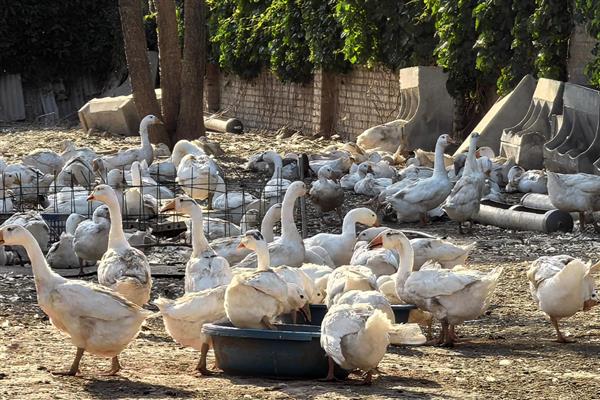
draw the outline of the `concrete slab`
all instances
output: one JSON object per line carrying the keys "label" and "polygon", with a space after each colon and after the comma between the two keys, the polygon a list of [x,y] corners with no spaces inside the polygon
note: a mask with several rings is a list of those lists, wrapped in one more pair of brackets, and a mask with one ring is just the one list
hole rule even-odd
{"label": "concrete slab", "polygon": [[552,136],[550,121],[552,115],[559,114],[562,108],[562,98],[564,82],[542,78],[538,82],[525,117],[516,125],[503,131],[501,147],[501,155],[514,159],[516,163],[526,169],[542,169],[544,162],[544,145]]}
{"label": "concrete slab", "polygon": [[454,101],[446,89],[447,76],[440,67],[418,67],[400,69],[400,110],[396,120],[367,129],[357,139],[357,144],[365,149],[374,149],[395,152],[401,144],[403,151],[411,151],[419,148],[432,151],[439,134],[450,133],[452,129],[453,111]]}
{"label": "concrete slab", "polygon": [[600,135],[599,130],[600,116],[600,92],[589,88],[569,83],[565,83],[563,98],[563,104],[562,115],[556,116],[553,121],[554,129],[554,136],[544,145],[544,163],[547,169],[555,172],[572,173],[582,172],[587,173],[599,173],[600,160]]}
{"label": "concrete slab", "polygon": [[[500,154],[500,146],[502,133],[504,129],[515,125],[523,118],[530,103],[536,86],[536,80],[530,75],[526,75],[509,94],[498,100],[491,108],[473,130],[481,135],[478,141],[479,147],[487,146],[493,149],[496,154]],[[457,155],[468,150],[469,141],[465,140],[455,153]]]}

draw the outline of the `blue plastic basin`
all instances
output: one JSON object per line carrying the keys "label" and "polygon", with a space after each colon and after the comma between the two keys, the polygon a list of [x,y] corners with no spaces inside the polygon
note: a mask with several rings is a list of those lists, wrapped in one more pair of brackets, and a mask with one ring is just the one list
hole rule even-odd
{"label": "blue plastic basin", "polygon": [[[310,304],[311,317],[311,321],[307,322],[301,313],[297,313],[297,324],[307,324],[320,326],[327,311],[327,306],[324,304]],[[404,323],[408,322],[410,310],[418,308],[413,305],[391,305],[395,316],[396,323]],[[291,315],[287,314],[279,317],[282,322],[290,324],[292,323]]]}
{"label": "blue plastic basin", "polygon": [[[242,329],[234,327],[229,323],[221,324],[205,324],[202,329],[203,333],[211,336],[216,359],[219,366],[224,372],[231,375],[246,376],[256,376],[286,378],[322,378],[327,375],[328,363],[326,355],[320,344],[320,328],[312,325],[294,325],[274,324],[279,330]],[[342,380],[347,376],[348,372],[336,366],[335,375]]]}

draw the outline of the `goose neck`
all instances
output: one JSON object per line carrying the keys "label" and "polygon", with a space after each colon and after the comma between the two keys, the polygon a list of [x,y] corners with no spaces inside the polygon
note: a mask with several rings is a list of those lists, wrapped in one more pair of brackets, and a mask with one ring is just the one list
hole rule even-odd
{"label": "goose neck", "polygon": [[412,246],[407,238],[403,238],[400,243],[395,246],[395,250],[396,250],[399,256],[399,265],[397,273],[396,282],[396,287],[398,291],[403,290],[405,283],[412,271],[414,263],[414,252]]}
{"label": "goose neck", "polygon": [[29,235],[28,240],[24,243],[22,245],[25,249],[29,258],[33,273],[37,292],[39,294],[42,288],[47,287],[47,284],[52,281],[66,280],[51,270],[47,263],[44,255],[39,245],[35,239],[30,233]]}
{"label": "goose neck", "polygon": [[151,149],[151,144],[149,138],[148,125],[140,126],[140,128],[139,134],[140,134],[142,148],[146,148],[150,147]]}
{"label": "goose neck", "polygon": [[263,219],[261,223],[261,233],[268,244],[274,240],[274,234],[273,230],[275,222],[274,217],[275,212],[270,212],[270,210],[274,208],[272,207],[266,214]]}
{"label": "goose neck", "polygon": [[122,224],[122,220],[121,209],[118,200],[116,192],[106,203],[109,210],[111,224],[110,228],[109,235],[108,247],[112,249],[125,249],[130,247],[126,239],[123,228]]}
{"label": "goose neck", "polygon": [[267,242],[261,241],[256,243],[256,247],[255,251],[257,256],[257,271],[270,271],[270,255],[268,249]]}
{"label": "goose neck", "polygon": [[346,216],[343,221],[342,230],[342,235],[356,237],[357,210],[351,210]]}
{"label": "goose neck", "polygon": [[[213,198],[212,203],[213,208],[215,208],[217,200],[218,199],[222,196],[225,196],[226,201],[227,199],[226,186],[224,181],[218,174],[217,176],[217,182],[216,184]],[[230,207],[226,203],[227,208]]]}
{"label": "goose neck", "polygon": [[271,180],[278,180],[282,179],[282,170],[283,164],[281,159],[277,157],[273,158],[274,171]]}
{"label": "goose neck", "polygon": [[203,252],[210,248],[208,241],[204,233],[203,224],[203,215],[201,209],[197,206],[195,206],[190,210],[189,214],[191,218],[192,226],[192,257],[197,257]]}
{"label": "goose neck", "polygon": [[435,149],[434,170],[434,171],[433,175],[438,176],[447,176],[446,173],[444,161],[444,147],[441,143],[437,142]]}
{"label": "goose neck", "polygon": [[294,208],[295,202],[298,196],[292,193],[289,189],[285,195],[282,203],[281,214],[281,232],[282,240],[286,241],[289,240],[296,240],[303,241],[297,229],[294,218]]}
{"label": "goose neck", "polygon": [[465,164],[465,173],[471,173],[477,166],[477,162],[475,156],[476,149],[477,145],[477,141],[475,138],[471,138],[470,142],[469,143],[469,147]]}

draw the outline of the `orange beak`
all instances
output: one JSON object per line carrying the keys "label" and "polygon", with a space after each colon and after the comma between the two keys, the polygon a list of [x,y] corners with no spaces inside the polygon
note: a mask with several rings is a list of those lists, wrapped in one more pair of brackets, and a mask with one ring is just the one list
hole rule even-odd
{"label": "orange beak", "polygon": [[164,206],[160,209],[160,212],[164,212],[168,211],[175,210],[175,201],[173,200],[171,200]]}
{"label": "orange beak", "polygon": [[240,242],[236,248],[236,250],[238,250],[245,249],[246,247],[243,242]]}
{"label": "orange beak", "polygon": [[380,247],[383,245],[382,234],[380,234],[374,238],[368,245],[367,248],[370,250]]}
{"label": "orange beak", "polygon": [[91,194],[87,197],[87,201],[91,201],[95,200],[94,194],[93,193]]}

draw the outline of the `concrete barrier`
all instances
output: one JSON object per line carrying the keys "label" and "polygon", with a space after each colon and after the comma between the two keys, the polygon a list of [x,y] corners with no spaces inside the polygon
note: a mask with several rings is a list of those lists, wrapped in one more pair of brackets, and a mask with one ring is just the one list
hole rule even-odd
{"label": "concrete barrier", "polygon": [[447,76],[439,67],[412,67],[400,69],[400,107],[397,119],[393,121],[367,129],[357,139],[357,144],[365,149],[373,149],[394,152],[402,145],[402,151],[410,151],[420,148],[432,151],[439,134],[450,133],[452,129],[453,111],[454,101],[447,91],[446,86]]}

